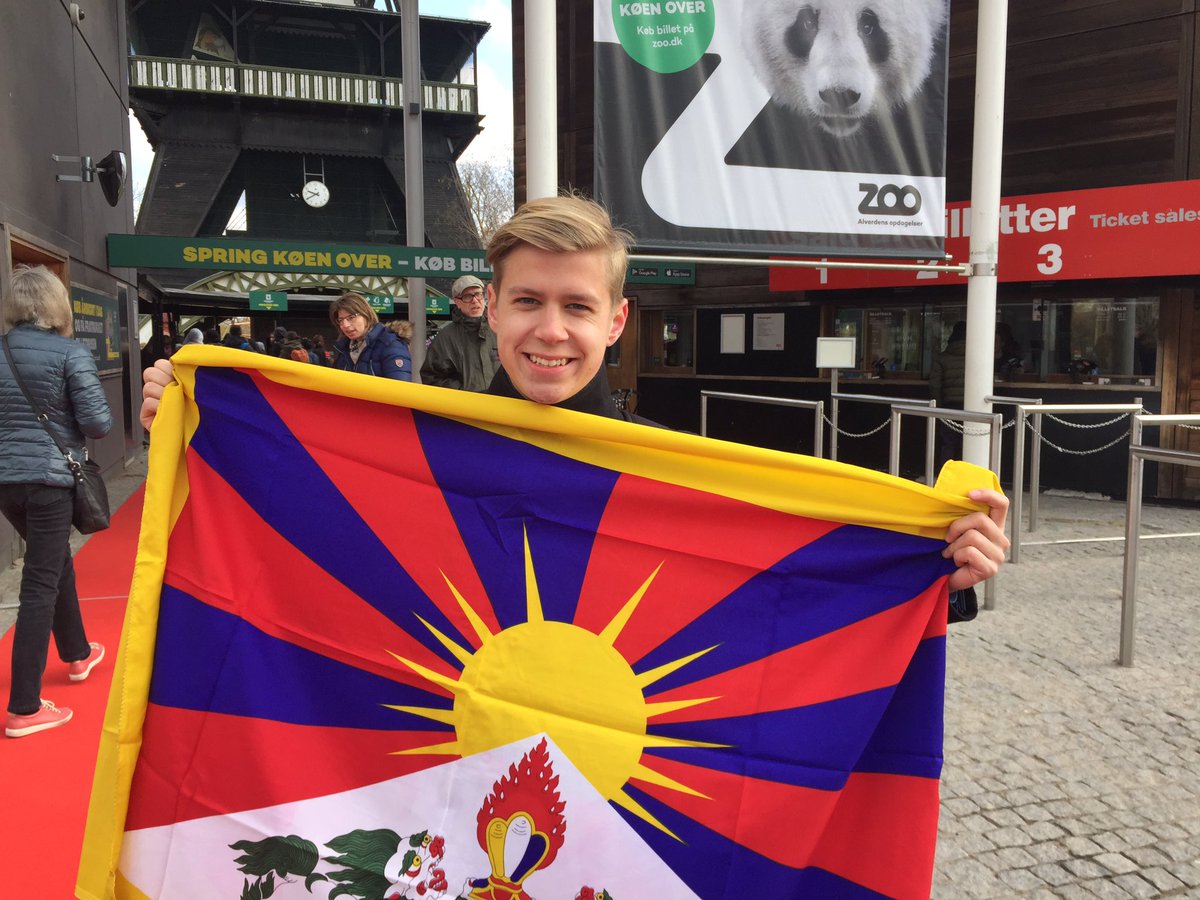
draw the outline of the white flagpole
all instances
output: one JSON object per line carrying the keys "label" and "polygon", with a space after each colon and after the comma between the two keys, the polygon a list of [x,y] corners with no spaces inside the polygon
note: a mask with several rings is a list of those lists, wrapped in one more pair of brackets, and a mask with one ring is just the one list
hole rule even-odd
{"label": "white flagpole", "polygon": [[[1008,0],[980,0],[978,14],[975,113],[972,160],[970,261],[973,273],[968,277],[964,406],[968,411],[991,411],[984,398],[993,392],[997,279],[1007,24]],[[967,425],[963,456],[966,461],[986,467],[988,460],[988,437]]]}

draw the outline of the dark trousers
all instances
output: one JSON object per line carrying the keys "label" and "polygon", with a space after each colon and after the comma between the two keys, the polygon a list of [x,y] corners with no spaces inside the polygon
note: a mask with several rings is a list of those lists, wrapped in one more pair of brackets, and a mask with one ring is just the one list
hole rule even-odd
{"label": "dark trousers", "polygon": [[83,660],[91,653],[80,610],[69,543],[73,506],[74,489],[37,484],[0,484],[0,510],[25,541],[26,547],[19,597],[19,607],[14,633],[11,667],[11,684],[8,712],[20,715],[32,714],[40,708],[42,678],[47,662],[49,639],[53,633],[59,657],[65,662]]}

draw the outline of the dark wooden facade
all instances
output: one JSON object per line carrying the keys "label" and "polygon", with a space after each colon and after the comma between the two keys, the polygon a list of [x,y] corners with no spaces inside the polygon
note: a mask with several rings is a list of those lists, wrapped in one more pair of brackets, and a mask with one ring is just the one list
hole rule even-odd
{"label": "dark wooden facade", "polygon": [[[1142,0],[1136,3],[1114,3],[1109,0],[1010,0],[1002,192],[1003,196],[1200,178],[1200,63],[1195,52],[1200,29],[1197,0]],[[558,1],[559,183],[589,192],[593,186],[592,55],[592,3]],[[1200,278],[1152,279],[1138,287],[1159,298],[1159,369],[1154,388],[1140,390],[1154,411],[1200,413]],[[902,291],[857,292],[854,298],[838,297],[849,292],[770,293],[765,270],[700,266],[695,287],[637,291],[638,308],[643,318],[655,309],[814,304],[826,335],[838,302],[902,302]],[[950,200],[969,199],[976,55],[977,2],[952,0],[948,104],[947,195]],[[655,374],[641,347],[637,384],[644,413],[682,427],[696,427],[700,389],[732,389],[702,372],[683,378]],[[523,1],[513,0],[516,180],[518,200],[524,191]],[[1200,499],[1200,471],[1169,466],[1161,471],[1157,492],[1164,497]],[[735,389],[748,393],[804,394],[820,392],[805,379],[765,378],[740,380]],[[1134,393],[1094,385],[1073,391],[1078,402],[1129,402]],[[1124,283],[1074,282],[1054,286],[1063,295],[1129,290]],[[1104,489],[1115,494],[1123,490],[1123,450],[1112,450]],[[1200,451],[1200,432],[1177,431],[1163,436],[1163,445]],[[1045,484],[1071,486],[1079,466],[1049,464]],[[940,287],[946,302],[962,302],[962,290]],[[1022,285],[1001,286],[1001,295],[1020,296]],[[894,389],[919,393],[923,383],[917,382]],[[1048,397],[1062,386],[1044,385]]]}
{"label": "dark wooden facade", "polygon": [[[108,267],[105,246],[107,233],[132,231],[133,215],[128,185],[114,208],[106,202],[99,182],[56,181],[56,175],[80,175],[80,163],[55,162],[51,156],[90,156],[97,163],[114,149],[130,154],[127,101],[125,0],[102,0],[87,4],[86,18],[73,22],[66,4],[21,0],[6,5],[5,24],[0,30],[0,84],[5,95],[0,136],[0,311],[6,301],[12,268],[23,263],[46,265],[68,285],[73,297],[86,295],[105,307],[119,327],[106,330],[100,379],[115,422],[107,438],[89,442],[89,452],[108,472],[134,460],[141,450],[143,432],[134,415],[140,392],[138,343],[129,339],[136,326],[136,297],[133,271]],[[14,530],[0,517],[0,566],[8,566],[18,548]]]}

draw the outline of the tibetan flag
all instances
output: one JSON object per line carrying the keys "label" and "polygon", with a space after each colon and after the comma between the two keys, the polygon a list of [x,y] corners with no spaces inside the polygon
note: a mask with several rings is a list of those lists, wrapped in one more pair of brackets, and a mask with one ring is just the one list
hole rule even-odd
{"label": "tibetan flag", "polygon": [[78,882],[78,897],[474,900],[929,896],[938,817],[948,573],[942,537],[950,521],[976,508],[966,489],[997,486],[991,473],[964,465],[947,472],[937,490],[865,470],[501,398],[398,383],[220,348],[186,347],[175,357],[176,375],[155,422],[139,555],[101,746]]}

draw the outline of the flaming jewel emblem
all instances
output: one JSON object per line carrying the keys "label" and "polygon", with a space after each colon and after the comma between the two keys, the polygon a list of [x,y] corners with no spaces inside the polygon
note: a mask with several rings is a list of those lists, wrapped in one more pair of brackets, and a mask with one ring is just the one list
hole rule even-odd
{"label": "flaming jewel emblem", "polygon": [[562,814],[565,806],[557,790],[559,777],[553,773],[544,737],[539,744],[523,756],[518,764],[510,766],[507,775],[494,783],[492,793],[487,796],[477,815],[477,840],[489,859],[491,874],[485,879],[473,879],[468,884],[472,900],[529,900],[522,884],[532,873],[551,865],[564,841],[566,821]]}

